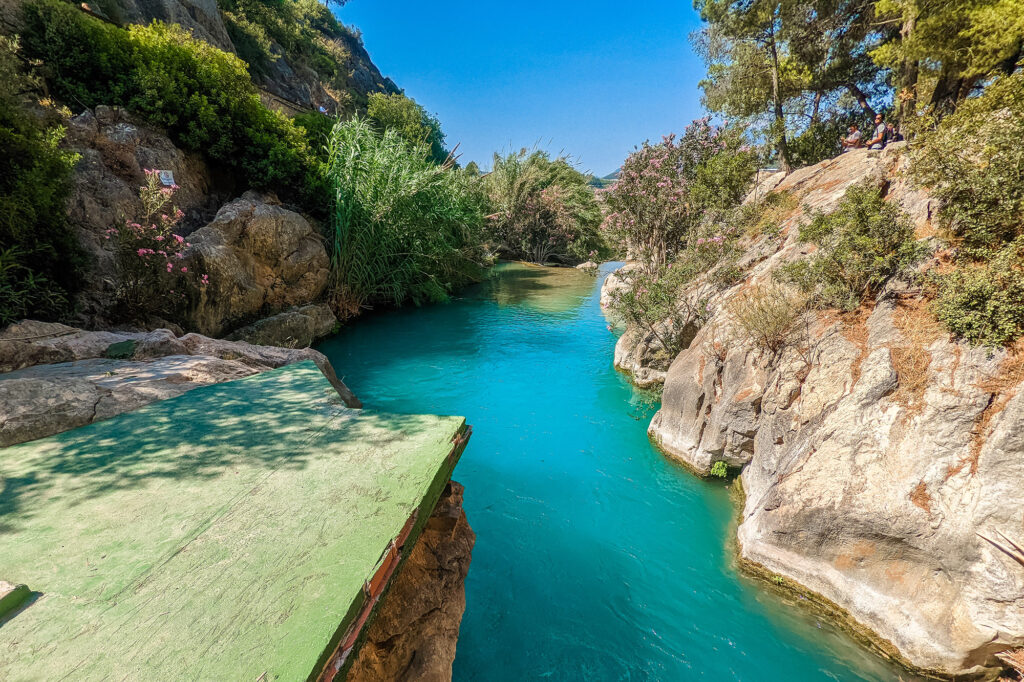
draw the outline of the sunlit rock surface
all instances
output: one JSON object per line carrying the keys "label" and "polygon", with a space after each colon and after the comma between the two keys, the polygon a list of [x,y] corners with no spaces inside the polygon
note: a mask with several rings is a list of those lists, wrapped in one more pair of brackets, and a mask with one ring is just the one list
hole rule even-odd
{"label": "sunlit rock surface", "polygon": [[810,211],[835,208],[848,186],[872,177],[909,212],[922,239],[932,235],[933,201],[911,189],[901,174],[900,144],[879,153],[860,150],[761,184],[757,192],[788,191],[801,203],[783,222],[779,237],[763,237],[747,246],[745,279],[710,299],[711,317],[667,371],[661,408],[650,425],[650,435],[666,452],[706,475],[717,460],[741,469],[746,498],[739,534],[741,556],[829,598],[913,666],[949,675],[973,673],[991,675],[998,666],[994,653],[1024,643],[1024,568],[998,546],[1024,539],[1024,368],[1022,356],[954,343],[929,315],[918,291],[896,281],[874,305],[849,314],[810,314],[804,337],[773,358],[731,332],[727,301],[750,285],[770,282],[779,265],[805,254],[808,247],[797,240],[798,225]]}

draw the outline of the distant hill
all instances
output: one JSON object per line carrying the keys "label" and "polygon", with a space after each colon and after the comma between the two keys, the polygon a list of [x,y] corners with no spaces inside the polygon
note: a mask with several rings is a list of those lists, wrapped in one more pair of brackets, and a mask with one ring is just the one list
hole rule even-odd
{"label": "distant hill", "polygon": [[606,188],[613,184],[619,177],[621,172],[621,168],[609,174],[600,178],[593,176],[590,177],[588,184],[596,188],[601,189]]}

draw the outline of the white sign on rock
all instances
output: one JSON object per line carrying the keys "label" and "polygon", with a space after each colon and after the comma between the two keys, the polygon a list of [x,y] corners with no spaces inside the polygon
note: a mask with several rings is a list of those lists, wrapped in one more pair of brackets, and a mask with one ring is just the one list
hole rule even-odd
{"label": "white sign on rock", "polygon": [[168,187],[175,185],[175,182],[172,170],[159,170],[158,172],[160,181],[163,186]]}

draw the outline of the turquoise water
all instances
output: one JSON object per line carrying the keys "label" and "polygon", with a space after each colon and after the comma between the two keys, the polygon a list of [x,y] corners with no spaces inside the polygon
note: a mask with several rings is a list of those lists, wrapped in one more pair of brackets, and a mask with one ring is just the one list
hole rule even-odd
{"label": "turquoise water", "polygon": [[615,339],[599,309],[600,278],[571,271],[503,264],[490,280],[449,304],[369,315],[320,346],[368,409],[465,415],[475,432],[454,476],[466,486],[465,509],[478,538],[467,582],[467,601],[454,668],[455,681],[470,682],[541,680],[894,680],[899,673],[805,610],[785,602],[737,573],[732,562],[733,509],[726,484],[700,481],[652,449],[645,432],[654,406],[611,367]]}

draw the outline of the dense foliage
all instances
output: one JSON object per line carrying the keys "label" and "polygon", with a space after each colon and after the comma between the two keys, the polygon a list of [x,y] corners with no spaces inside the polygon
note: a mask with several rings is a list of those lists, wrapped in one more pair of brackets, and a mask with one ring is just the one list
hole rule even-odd
{"label": "dense foliage", "polygon": [[67,220],[65,205],[69,188],[70,173],[76,158],[59,147],[64,129],[47,125],[22,111],[17,97],[21,90],[29,86],[29,79],[22,72],[16,55],[17,45],[7,38],[0,38],[0,70],[5,76],[0,82],[0,187],[0,326],[30,315],[37,319],[57,319],[70,312],[72,295],[80,285],[83,265],[81,250]]}
{"label": "dense foliage", "polygon": [[431,163],[427,146],[410,144],[392,128],[379,134],[365,118],[336,123],[331,133],[324,172],[330,189],[331,203],[328,251],[332,260],[334,302],[339,314],[355,314],[361,306],[381,303],[398,305],[408,300],[417,303],[444,300],[456,287],[480,277],[483,259],[480,235],[483,219],[484,198],[476,186],[476,180],[456,169]]}
{"label": "dense foliage", "polygon": [[342,37],[352,40],[359,40],[351,31],[339,22],[327,6],[315,0],[218,0],[229,36],[240,58],[250,65],[252,72],[257,75],[268,75],[275,61],[286,55],[293,66],[310,68],[319,75],[335,96],[345,99],[348,74],[344,67],[350,57]]}
{"label": "dense foliage", "polygon": [[731,283],[737,273],[734,263],[739,251],[737,244],[750,222],[738,206],[757,168],[758,154],[745,143],[743,131],[735,127],[721,129],[711,125],[708,118],[693,122],[678,141],[672,134],[656,145],[646,144],[627,159],[615,184],[603,193],[608,209],[604,227],[642,267],[633,275],[629,287],[613,299],[614,313],[657,340],[659,345],[671,354],[679,351],[707,316],[704,301],[683,294],[689,284],[703,275],[713,287]]}
{"label": "dense foliage", "polygon": [[701,84],[709,110],[750,123],[774,149],[782,170],[824,158],[842,133],[842,124],[855,114],[866,124],[878,110],[888,109],[908,131],[918,127],[917,115],[923,112],[941,115],[950,113],[994,79],[1012,73],[1024,55],[1024,8],[1019,0],[966,0],[958,3],[935,0],[755,0],[738,3],[731,0],[696,0],[696,6],[706,23],[697,36],[697,45],[707,64],[709,73]]}
{"label": "dense foliage", "polygon": [[785,266],[781,271],[782,278],[795,284],[810,297],[810,302],[819,306],[853,310],[865,300],[873,297],[890,278],[908,269],[924,255],[914,236],[914,228],[909,219],[896,204],[884,200],[878,187],[870,183],[850,187],[838,207],[830,213],[815,215],[811,221],[800,228],[800,240],[817,245],[817,250],[810,256]]}
{"label": "dense foliage", "polygon": [[939,221],[958,248],[955,270],[932,276],[937,288],[937,314],[954,333],[976,343],[1008,344],[1024,333],[1024,205],[1024,72],[998,80],[980,97],[968,100],[934,129],[919,135],[912,153],[912,172],[918,181],[940,200]]}
{"label": "dense foliage", "polygon": [[414,144],[424,144],[429,148],[431,160],[439,164],[445,162],[449,154],[445,146],[445,136],[437,119],[412,99],[397,93],[371,93],[368,98],[367,113],[368,117],[383,130],[392,129],[407,141]]}
{"label": "dense foliage", "polygon": [[545,152],[521,150],[504,156],[495,154],[492,172],[482,179],[489,200],[491,212],[488,223],[487,236],[500,253],[508,257],[540,263],[555,262],[574,264],[598,257],[606,248],[599,229],[602,220],[600,208],[585,175],[576,170],[565,157],[552,160]]}
{"label": "dense foliage", "polygon": [[127,31],[105,24],[58,0],[33,0],[25,6],[25,49],[28,56],[44,61],[53,93],[67,103],[87,107],[104,104],[124,105],[158,125],[165,126],[177,145],[203,153],[210,159],[238,172],[249,187],[275,190],[286,196],[299,197],[308,191],[309,154],[304,135],[287,117],[264,107],[243,61],[196,38],[177,26],[155,22],[147,26],[131,26]]}

